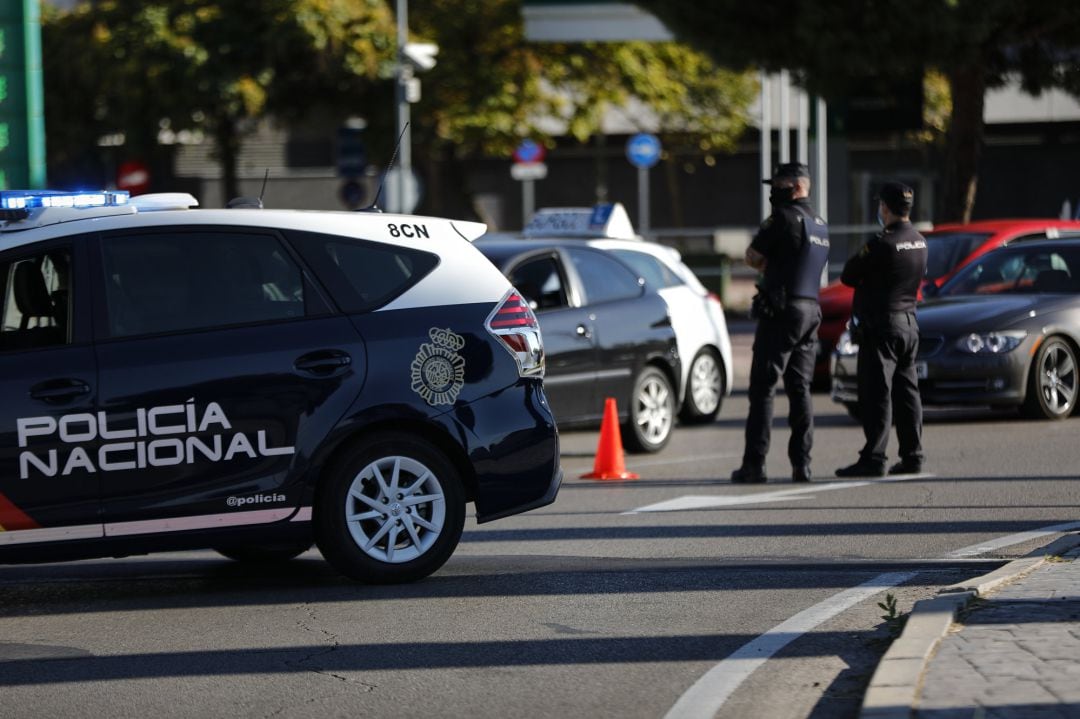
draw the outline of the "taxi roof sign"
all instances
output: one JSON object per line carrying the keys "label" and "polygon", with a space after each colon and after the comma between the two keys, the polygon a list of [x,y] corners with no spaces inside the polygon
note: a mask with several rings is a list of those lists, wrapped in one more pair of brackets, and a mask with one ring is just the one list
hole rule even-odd
{"label": "taxi roof sign", "polygon": [[536,212],[523,232],[525,237],[576,237],[626,239],[638,239],[625,208],[621,202],[597,204],[593,207],[544,208]]}

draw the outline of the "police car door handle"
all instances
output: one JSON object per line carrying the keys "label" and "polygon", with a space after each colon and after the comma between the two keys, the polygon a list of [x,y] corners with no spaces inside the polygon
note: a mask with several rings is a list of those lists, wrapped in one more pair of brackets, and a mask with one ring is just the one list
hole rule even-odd
{"label": "police car door handle", "polygon": [[91,389],[89,385],[81,380],[64,378],[44,381],[33,386],[30,390],[30,397],[49,403],[61,404],[90,393]]}
{"label": "police car door handle", "polygon": [[348,353],[338,350],[320,350],[303,355],[294,362],[294,368],[299,371],[319,376],[328,376],[351,364],[351,357]]}

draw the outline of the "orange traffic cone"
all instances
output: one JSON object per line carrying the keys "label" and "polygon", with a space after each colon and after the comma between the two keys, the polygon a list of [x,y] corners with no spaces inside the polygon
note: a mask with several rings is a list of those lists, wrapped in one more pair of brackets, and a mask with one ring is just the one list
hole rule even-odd
{"label": "orange traffic cone", "polygon": [[626,470],[615,398],[608,397],[605,401],[605,407],[593,472],[582,475],[582,478],[605,480],[617,480],[638,479],[639,475]]}

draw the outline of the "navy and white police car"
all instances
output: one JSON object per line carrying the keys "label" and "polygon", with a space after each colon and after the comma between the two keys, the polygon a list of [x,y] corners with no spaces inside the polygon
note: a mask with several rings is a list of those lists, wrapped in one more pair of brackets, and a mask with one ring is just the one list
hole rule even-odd
{"label": "navy and white police car", "polygon": [[238,209],[198,210],[191,195],[4,191],[0,201],[0,562],[35,562],[210,547],[233,559],[269,561],[294,557],[315,543],[333,566],[351,578],[378,583],[416,580],[440,568],[461,539],[466,502],[474,502],[479,523],[552,503],[560,483],[557,430],[543,390],[544,354],[536,318],[505,277],[470,244],[486,229],[478,223],[392,214]]}

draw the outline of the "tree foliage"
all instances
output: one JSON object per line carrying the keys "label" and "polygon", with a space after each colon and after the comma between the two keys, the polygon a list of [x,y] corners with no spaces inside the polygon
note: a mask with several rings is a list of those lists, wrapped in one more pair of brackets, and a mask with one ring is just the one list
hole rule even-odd
{"label": "tree foliage", "polygon": [[218,159],[222,162],[226,197],[236,195],[236,159],[242,137],[264,116],[299,118],[315,108],[355,100],[388,66],[393,54],[393,18],[381,0],[232,0],[223,3],[204,0],[100,0],[76,6],[72,11],[49,11],[43,18],[47,125],[53,162],[84,164],[87,151],[102,134],[122,132],[134,152],[153,153],[157,150],[157,134],[163,123],[175,130],[198,128],[213,138]]}
{"label": "tree foliage", "polygon": [[[454,148],[458,152],[507,156],[524,136],[550,141],[554,134],[565,131],[583,143],[600,131],[602,117],[610,110],[638,103],[643,115],[653,114],[667,138],[688,140],[705,149],[731,148],[747,125],[746,109],[757,92],[753,76],[717,68],[708,56],[683,44],[634,42],[555,44],[526,42],[520,0],[413,0],[410,4],[410,23],[416,37],[439,44],[438,66],[423,76],[424,96],[413,115],[428,142]],[[645,129],[645,116],[631,117]]]}
{"label": "tree foliage", "polygon": [[720,65],[737,68],[791,69],[809,90],[839,98],[869,76],[887,90],[891,79],[934,68],[948,80],[951,106],[943,173],[945,180],[942,220],[969,220],[974,202],[984,130],[983,118],[985,90],[1004,84],[1010,77],[1019,77],[1024,90],[1036,93],[1051,87],[1064,87],[1074,94],[1080,87],[1080,76],[1075,49],[1080,33],[1080,4],[1040,0],[877,0],[873,2],[801,3],[789,0],[775,3],[747,3],[736,0],[715,0],[705,3],[682,0],[634,0],[666,23],[679,37],[708,52]]}
{"label": "tree foliage", "polygon": [[[44,23],[46,103],[51,163],[77,167],[93,160],[97,137],[124,132],[127,149],[144,157],[163,151],[156,141],[162,124],[174,131],[196,128],[212,138],[223,167],[226,197],[236,195],[235,163],[242,138],[265,116],[297,120],[318,105],[337,109],[339,115],[365,113],[373,128],[387,128],[393,116],[391,95],[396,36],[391,0],[100,0],[46,13]],[[410,23],[414,39],[439,43],[438,66],[421,76],[424,96],[412,111],[417,158],[430,154],[507,156],[524,136],[548,142],[563,131],[584,142],[599,132],[605,112],[631,104],[642,109],[631,118],[646,128],[648,115],[658,122],[667,145],[686,143],[707,151],[733,147],[748,122],[746,110],[757,90],[752,74],[719,69],[707,55],[680,43],[535,44],[525,41],[520,0],[411,0]],[[391,146],[372,136],[370,145]]]}

